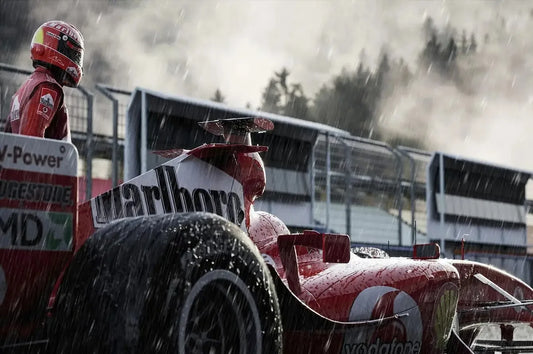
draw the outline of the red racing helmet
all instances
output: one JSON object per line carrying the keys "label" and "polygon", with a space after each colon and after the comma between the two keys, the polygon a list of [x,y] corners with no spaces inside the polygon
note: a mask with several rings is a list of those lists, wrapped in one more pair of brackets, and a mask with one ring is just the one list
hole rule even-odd
{"label": "red racing helmet", "polygon": [[81,32],[74,26],[62,21],[48,21],[41,25],[34,34],[31,44],[31,57],[34,67],[41,65],[60,71],[60,84],[72,87],[77,87],[82,78],[83,66],[84,41]]}

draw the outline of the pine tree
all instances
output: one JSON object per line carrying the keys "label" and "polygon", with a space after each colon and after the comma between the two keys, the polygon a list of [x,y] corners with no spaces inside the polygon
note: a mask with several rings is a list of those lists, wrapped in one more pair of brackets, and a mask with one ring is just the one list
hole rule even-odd
{"label": "pine tree", "polygon": [[286,68],[282,68],[281,71],[274,73],[274,77],[270,79],[268,86],[263,92],[261,109],[268,112],[290,116],[305,119],[309,119],[309,109],[308,105],[309,101],[305,95],[302,85],[298,83],[289,84],[288,79],[290,73]]}
{"label": "pine tree", "polygon": [[445,59],[446,66],[448,67],[452,66],[455,62],[457,55],[457,46],[452,36],[449,41],[447,46],[443,54],[443,59]]}
{"label": "pine tree", "polygon": [[225,103],[225,98],[222,94],[220,90],[220,89],[217,88],[214,94],[214,95],[211,99],[211,101],[223,103]]}
{"label": "pine tree", "polygon": [[265,90],[263,91],[262,98],[261,110],[268,112],[277,114],[281,113],[281,93],[278,86],[276,79],[272,78],[269,82]]}
{"label": "pine tree", "polygon": [[389,59],[387,53],[384,53],[381,58],[377,71],[376,76],[376,82],[379,93],[383,89],[386,78],[390,71],[391,66],[390,68]]}
{"label": "pine tree", "polygon": [[429,69],[435,65],[439,65],[440,61],[440,54],[441,50],[440,45],[438,42],[436,33],[432,33],[430,40],[427,43],[421,55],[422,66],[423,65],[425,69]]}
{"label": "pine tree", "polygon": [[303,118],[304,119],[308,117],[308,99],[305,97],[302,86],[301,84],[292,84],[287,96],[287,100],[286,104],[284,108],[284,114],[288,116]]}
{"label": "pine tree", "polygon": [[281,89],[282,95],[282,96],[285,100],[281,103],[284,105],[288,104],[287,103],[287,99],[289,95],[289,90],[287,80],[289,74],[288,70],[284,67],[280,72],[275,72],[275,76],[277,79],[277,83]]}
{"label": "pine tree", "polygon": [[464,30],[462,31],[461,42],[461,53],[464,55],[468,53],[469,49],[469,45],[467,41],[466,35],[466,31]]}
{"label": "pine tree", "polygon": [[314,99],[313,114],[316,120],[347,130],[355,135],[368,137],[372,126],[372,122],[376,99],[375,95],[377,86],[374,75],[362,65],[360,65],[355,73],[344,70],[337,76],[333,78],[331,87],[324,85],[317,93]]}
{"label": "pine tree", "polygon": [[474,33],[471,34],[470,43],[470,50],[473,54],[474,53],[477,51],[477,41],[476,41]]}

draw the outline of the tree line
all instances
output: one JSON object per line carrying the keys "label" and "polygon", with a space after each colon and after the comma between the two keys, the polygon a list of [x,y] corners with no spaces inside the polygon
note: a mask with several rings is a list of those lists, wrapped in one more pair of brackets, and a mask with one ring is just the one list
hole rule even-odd
{"label": "tree line", "polygon": [[[383,139],[377,120],[380,115],[380,103],[398,90],[405,89],[417,74],[433,72],[441,79],[459,81],[461,77],[457,63],[458,58],[475,54],[478,46],[474,33],[467,35],[465,31],[458,35],[456,30],[449,28],[438,30],[432,19],[428,17],[422,27],[425,38],[425,44],[413,71],[403,59],[391,59],[387,51],[382,51],[374,70],[361,61],[355,70],[344,69],[327,83],[322,85],[312,98],[307,96],[301,83],[290,81],[290,70],[283,67],[272,75],[262,93],[262,98],[259,110],[323,123],[349,131],[353,135],[376,139]],[[405,137],[388,137],[389,142],[396,144],[406,144]],[[224,97],[218,88],[211,100],[224,103]],[[407,141],[407,144],[414,147],[423,148],[422,143],[417,141]]]}

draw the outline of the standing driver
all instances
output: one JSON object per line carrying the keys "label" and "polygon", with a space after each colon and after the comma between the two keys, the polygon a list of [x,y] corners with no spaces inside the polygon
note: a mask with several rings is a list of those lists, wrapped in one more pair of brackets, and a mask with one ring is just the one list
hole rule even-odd
{"label": "standing driver", "polygon": [[31,57],[35,70],[18,90],[12,99],[10,111],[5,128],[5,132],[53,139],[71,141],[68,114],[64,99],[63,86],[77,87],[82,77],[84,41],[80,31],[72,25],[62,21],[48,21],[40,26],[35,33],[31,43]]}

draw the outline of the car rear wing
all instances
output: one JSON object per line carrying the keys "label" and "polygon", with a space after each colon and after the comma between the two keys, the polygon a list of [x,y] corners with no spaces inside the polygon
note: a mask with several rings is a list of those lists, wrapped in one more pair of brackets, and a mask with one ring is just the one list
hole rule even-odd
{"label": "car rear wing", "polygon": [[274,124],[268,119],[256,117],[246,117],[242,118],[236,118],[199,122],[198,124],[211,134],[224,137],[225,141],[232,144],[242,144],[251,145],[250,133],[263,133],[274,129]]}

